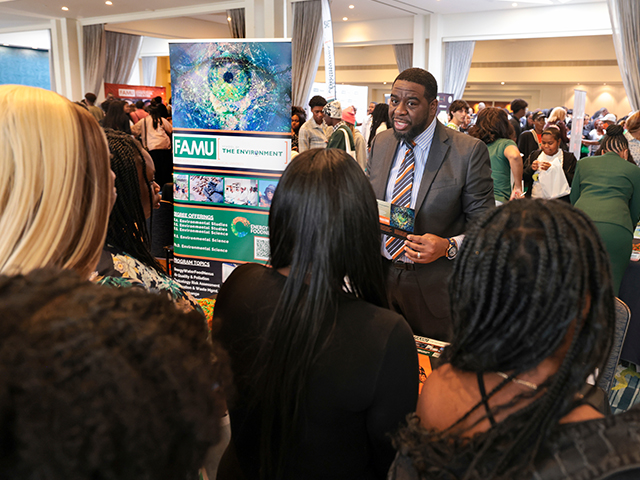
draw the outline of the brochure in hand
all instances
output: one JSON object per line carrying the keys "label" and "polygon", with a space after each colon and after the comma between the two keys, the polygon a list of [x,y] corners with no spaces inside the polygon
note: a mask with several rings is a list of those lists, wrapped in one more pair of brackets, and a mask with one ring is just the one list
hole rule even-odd
{"label": "brochure in hand", "polygon": [[380,227],[381,233],[403,239],[406,239],[408,235],[414,233],[415,215],[415,210],[408,207],[404,207],[380,200],[377,200],[378,206]]}

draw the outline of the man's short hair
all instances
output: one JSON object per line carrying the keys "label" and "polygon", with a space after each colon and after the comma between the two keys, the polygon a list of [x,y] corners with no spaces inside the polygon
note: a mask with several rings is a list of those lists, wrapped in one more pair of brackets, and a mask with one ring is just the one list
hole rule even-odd
{"label": "man's short hair", "polygon": [[453,101],[449,108],[449,114],[462,110],[468,110],[469,106],[467,102],[463,100],[460,99]]}
{"label": "man's short hair", "polygon": [[89,92],[85,94],[85,99],[92,104],[94,104],[97,98],[97,96],[93,93]]}
{"label": "man's short hair", "polygon": [[427,71],[421,68],[409,68],[399,74],[394,81],[394,83],[399,80],[411,82],[424,86],[425,90],[425,98],[429,101],[431,101],[437,97],[438,89],[437,82],[434,76]]}
{"label": "man's short hair", "polygon": [[142,109],[144,106],[144,102],[142,100],[138,100],[135,104],[136,108],[138,109]]}
{"label": "man's short hair", "polygon": [[519,111],[528,107],[528,103],[525,100],[521,99],[516,99],[511,102],[511,110],[514,114],[515,113]]}
{"label": "man's short hair", "polygon": [[317,95],[313,97],[312,97],[309,102],[309,107],[313,109],[315,107],[323,107],[327,104],[327,100],[324,97]]}

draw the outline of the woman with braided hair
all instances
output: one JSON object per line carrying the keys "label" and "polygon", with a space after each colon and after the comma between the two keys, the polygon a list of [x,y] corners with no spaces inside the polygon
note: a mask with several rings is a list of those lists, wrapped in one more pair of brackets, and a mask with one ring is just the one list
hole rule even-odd
{"label": "woman with braided hair", "polygon": [[614,293],[618,293],[623,276],[629,262],[632,249],[633,233],[640,218],[640,170],[636,165],[630,155],[628,141],[624,134],[624,128],[618,125],[610,125],[601,141],[600,147],[595,156],[582,159],[577,165],[570,196],[571,203],[586,213],[595,224],[604,242],[610,257],[613,275]]}
{"label": "woman with braided hair", "polygon": [[584,213],[559,200],[530,200],[508,203],[489,212],[468,230],[450,281],[454,338],[445,352],[447,362],[433,372],[425,382],[415,415],[394,439],[399,452],[388,478],[395,480],[440,479],[492,480],[533,479],[640,479],[640,410],[635,409],[608,419],[584,401],[581,392],[588,376],[607,361],[614,328],[614,301],[608,257],[595,226]]}
{"label": "woman with braided hair", "polygon": [[153,161],[147,152],[131,136],[115,130],[105,129],[111,155],[111,167],[116,176],[115,182],[117,198],[109,219],[106,241],[94,280],[100,284],[129,287],[136,286],[158,293],[166,293],[180,306],[187,310],[192,308],[201,311],[197,301],[176,282],[165,274],[163,268],[150,252],[151,243],[145,220],[151,216],[152,210],[160,206],[160,188],[154,179],[155,171]]}

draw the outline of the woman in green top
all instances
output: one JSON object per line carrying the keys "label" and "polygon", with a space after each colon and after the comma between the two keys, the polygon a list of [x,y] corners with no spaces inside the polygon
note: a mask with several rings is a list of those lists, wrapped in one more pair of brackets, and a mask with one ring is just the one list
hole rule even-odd
{"label": "woman in green top", "polygon": [[513,139],[515,132],[508,119],[507,113],[503,109],[494,107],[486,107],[478,113],[476,123],[469,131],[470,135],[481,140],[486,144],[489,151],[494,187],[495,204],[500,205],[514,198],[522,197],[522,187],[523,161],[517,146]]}
{"label": "woman in green top", "polygon": [[604,242],[610,257],[614,284],[614,293],[618,292],[623,275],[630,259],[634,229],[640,218],[640,170],[630,158],[627,140],[624,135],[624,129],[617,125],[611,125],[607,129],[597,156],[584,158],[578,162],[572,185],[570,197],[572,204],[584,211],[594,222]]}

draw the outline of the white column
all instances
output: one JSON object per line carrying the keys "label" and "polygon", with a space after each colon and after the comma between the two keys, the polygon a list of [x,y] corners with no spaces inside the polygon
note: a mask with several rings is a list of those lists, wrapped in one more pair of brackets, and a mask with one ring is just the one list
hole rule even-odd
{"label": "white column", "polygon": [[413,54],[412,65],[413,67],[426,68],[426,16],[424,15],[414,15],[413,42]]}
{"label": "white column", "polygon": [[55,80],[55,91],[73,101],[77,101],[82,99],[84,94],[82,87],[82,65],[83,63],[81,58],[82,30],[77,20],[69,18],[51,19],[51,44],[53,73]]}
{"label": "white column", "polygon": [[280,38],[284,37],[285,29],[287,2],[285,0],[245,0],[245,10],[246,32],[247,38]]}
{"label": "white column", "polygon": [[443,78],[444,46],[442,39],[443,38],[442,17],[438,14],[431,14],[429,20],[429,35],[428,66],[427,70],[434,76],[440,89],[443,87]]}
{"label": "white column", "polygon": [[247,38],[264,38],[264,25],[262,21],[263,17],[263,0],[245,0],[245,29]]}
{"label": "white column", "polygon": [[285,18],[286,0],[264,0],[264,20],[265,38],[283,38],[285,29]]}

